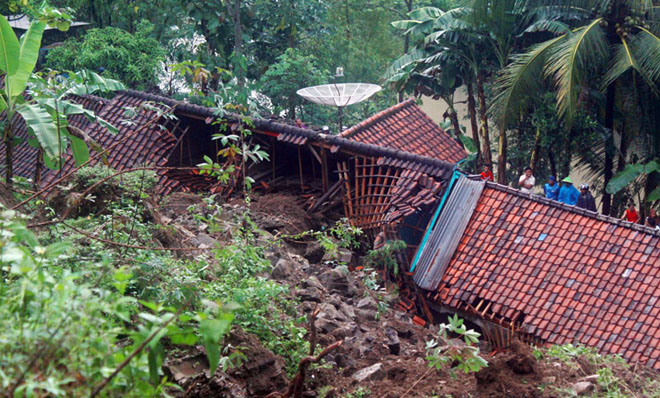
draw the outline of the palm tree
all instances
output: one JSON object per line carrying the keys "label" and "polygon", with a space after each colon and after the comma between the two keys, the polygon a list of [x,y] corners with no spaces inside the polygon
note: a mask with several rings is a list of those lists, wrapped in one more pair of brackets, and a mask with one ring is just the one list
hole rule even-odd
{"label": "palm tree", "polygon": [[[513,57],[513,61],[503,71],[497,81],[497,89],[492,107],[502,129],[508,127],[514,118],[526,109],[535,93],[541,90],[544,83],[550,81],[556,93],[558,114],[570,123],[580,107],[587,103],[598,103],[598,99],[592,93],[592,84],[597,83],[596,90],[605,96],[604,102],[600,101],[605,129],[611,132],[619,127],[619,133],[625,134],[625,129],[616,125],[618,99],[622,90],[633,89],[641,84],[653,92],[658,93],[656,84],[660,76],[660,45],[658,12],[650,0],[627,0],[585,1],[573,0],[551,7],[559,13],[591,17],[580,26],[566,30],[555,37],[534,46],[527,52]],[[613,176],[614,154],[607,150],[605,154],[604,179],[605,186]],[[610,214],[611,196],[605,191],[602,198],[603,213]],[[637,80],[633,87],[624,87],[623,82],[633,75]],[[606,139],[612,145],[613,137],[609,134]]]}

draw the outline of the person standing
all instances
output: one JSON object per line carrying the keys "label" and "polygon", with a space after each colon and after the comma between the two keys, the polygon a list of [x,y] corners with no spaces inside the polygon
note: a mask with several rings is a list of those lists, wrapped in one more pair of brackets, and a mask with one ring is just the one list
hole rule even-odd
{"label": "person standing", "polygon": [[660,229],[660,216],[658,216],[657,211],[652,208],[649,210],[649,214],[646,221],[646,225],[649,227],[653,228]]}
{"label": "person standing", "polygon": [[632,201],[628,203],[628,207],[624,213],[622,219],[628,221],[632,223],[636,223],[638,222],[640,218],[636,210],[633,202]]}
{"label": "person standing", "polygon": [[559,193],[560,187],[557,183],[556,178],[555,176],[550,176],[547,183],[544,186],[544,191],[546,198],[554,200],[558,200]]}
{"label": "person standing", "polygon": [[580,192],[573,186],[572,179],[568,176],[562,180],[562,185],[560,189],[558,197],[558,201],[570,205],[576,205]]}
{"label": "person standing", "polygon": [[580,185],[580,194],[578,198],[576,206],[588,210],[596,212],[596,207],[595,200],[593,196],[589,190],[589,185],[585,183]]}
{"label": "person standing", "polygon": [[490,166],[486,164],[484,164],[482,173],[480,174],[481,178],[481,180],[489,181],[493,182],[494,181],[494,177],[492,172]]}
{"label": "person standing", "polygon": [[535,178],[532,173],[532,169],[528,166],[525,170],[524,174],[520,176],[518,183],[522,192],[524,193],[531,194],[533,188],[535,184]]}

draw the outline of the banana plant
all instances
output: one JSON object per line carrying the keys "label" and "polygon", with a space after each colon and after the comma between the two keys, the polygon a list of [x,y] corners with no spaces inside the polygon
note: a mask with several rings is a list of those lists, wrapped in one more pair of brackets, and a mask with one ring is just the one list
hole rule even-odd
{"label": "banana plant", "polygon": [[124,89],[123,85],[116,80],[104,78],[93,72],[83,70],[79,72],[68,72],[66,77],[53,71],[45,75],[34,74],[27,91],[31,98],[31,102],[26,102],[19,110],[27,125],[32,138],[27,143],[40,149],[35,170],[34,184],[38,187],[43,164],[52,169],[60,169],[62,157],[70,144],[72,154],[77,166],[89,160],[89,147],[100,153],[101,148],[95,141],[82,130],[68,122],[68,118],[75,115],[83,115],[92,123],[96,123],[105,128],[111,133],[117,133],[117,128],[77,102],[78,96],[93,94],[101,92],[105,93]]}
{"label": "banana plant", "polygon": [[74,157],[78,163],[84,162],[89,156],[88,145],[95,145],[83,132],[67,123],[67,116],[81,114],[114,132],[116,129],[73,100],[73,95],[91,94],[100,91],[110,91],[124,88],[119,82],[104,78],[92,72],[69,73],[70,79],[61,79],[56,85],[54,76],[48,80],[31,79],[36,66],[43,33],[47,25],[55,26],[61,30],[68,30],[70,16],[58,10],[45,6],[39,11],[40,19],[33,21],[24,35],[18,40],[6,18],[0,14],[0,72],[4,85],[0,91],[0,112],[4,111],[6,118],[2,123],[6,155],[5,174],[7,187],[12,190],[13,170],[13,149],[16,144],[15,127],[17,113],[23,118],[33,139],[29,143],[40,148],[35,181],[40,178],[42,153],[45,164],[54,169],[61,166],[60,160],[70,141]]}
{"label": "banana plant", "polygon": [[[627,164],[624,169],[615,175],[609,182],[606,187],[606,191],[611,194],[615,194],[622,190],[634,182],[641,183],[652,173],[660,173],[660,159],[655,159],[646,163],[640,162],[639,163]],[[653,191],[647,193],[645,198],[647,202],[652,202],[660,200],[660,187],[656,187]]]}

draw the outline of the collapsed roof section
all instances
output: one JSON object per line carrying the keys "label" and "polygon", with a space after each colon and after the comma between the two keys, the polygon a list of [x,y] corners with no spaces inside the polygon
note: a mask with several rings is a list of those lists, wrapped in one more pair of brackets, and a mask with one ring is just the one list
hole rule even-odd
{"label": "collapsed roof section", "polygon": [[441,160],[454,164],[465,158],[467,154],[461,145],[434,122],[417,105],[415,100],[411,98],[378,113],[341,133],[341,137],[365,143],[394,148],[424,156]]}
{"label": "collapsed roof section", "polygon": [[[468,208],[460,216],[469,220],[455,250],[451,252],[445,271],[439,275],[429,272],[414,277],[420,286],[430,286],[434,291],[426,295],[443,306],[462,311],[501,325],[523,337],[528,336],[532,340],[554,344],[579,343],[598,348],[601,352],[621,355],[631,362],[641,362],[660,369],[660,245],[660,233],[649,228],[615,219],[492,183],[487,183],[473,211]],[[442,210],[438,223],[455,216],[456,209],[447,207]],[[453,190],[450,196],[461,195],[466,192]],[[447,247],[433,247],[440,252]]]}

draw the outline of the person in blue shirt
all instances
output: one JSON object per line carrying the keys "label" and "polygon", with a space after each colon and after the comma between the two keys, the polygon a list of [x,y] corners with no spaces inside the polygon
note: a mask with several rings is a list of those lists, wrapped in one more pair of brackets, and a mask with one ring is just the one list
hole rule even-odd
{"label": "person in blue shirt", "polygon": [[562,180],[562,185],[560,189],[558,197],[558,201],[570,205],[576,205],[578,199],[580,194],[578,190],[573,186],[571,178],[568,176]]}
{"label": "person in blue shirt", "polygon": [[557,184],[555,176],[550,176],[547,183],[544,186],[544,191],[546,198],[554,200],[558,200],[559,192],[560,188],[559,184]]}

